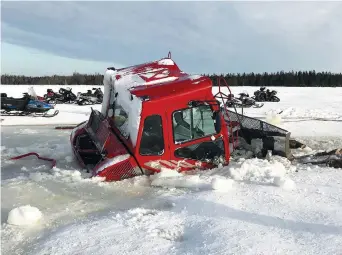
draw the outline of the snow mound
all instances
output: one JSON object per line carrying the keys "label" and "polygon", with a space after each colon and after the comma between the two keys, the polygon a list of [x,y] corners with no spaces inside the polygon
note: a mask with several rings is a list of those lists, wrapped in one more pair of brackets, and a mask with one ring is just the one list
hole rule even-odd
{"label": "snow mound", "polygon": [[160,178],[179,177],[184,175],[183,174],[178,172],[178,171],[166,168],[164,168],[162,167],[160,172],[155,174],[151,176],[151,179],[154,180]]}
{"label": "snow mound", "polygon": [[223,192],[231,190],[234,183],[234,180],[221,177],[214,177],[211,182],[212,189],[219,191],[223,191]]}
{"label": "snow mound", "polygon": [[88,173],[82,172],[78,170],[66,170],[55,167],[56,168],[51,169],[52,175],[55,179],[56,177],[61,180],[67,182],[83,182],[100,183],[104,181],[105,179],[105,177],[96,176],[92,177],[91,178],[91,173]]}
{"label": "snow mound", "polygon": [[204,181],[200,179],[199,175],[185,175],[174,170],[168,169],[161,169],[161,171],[151,176],[151,186],[155,186],[171,188],[199,188],[203,183],[204,185]]}
{"label": "snow mound", "polygon": [[269,160],[270,163],[273,164],[275,162],[281,163],[285,168],[287,173],[291,173],[296,171],[297,169],[296,165],[293,165],[292,162],[288,159],[284,157],[276,155],[272,155]]}
{"label": "snow mound", "polygon": [[263,183],[274,183],[275,177],[284,177],[287,172],[285,166],[281,162],[275,161],[269,161],[256,158],[246,160],[242,160],[242,164],[238,167],[230,167],[229,172],[230,176],[235,180],[256,182]]}
{"label": "snow mound", "polygon": [[[30,179],[36,182],[41,182],[39,181],[45,180],[45,173],[35,172],[31,173],[29,173],[29,179]],[[27,171],[26,169],[25,171]]]}
{"label": "snow mound", "polygon": [[270,124],[274,125],[278,125],[281,124],[282,120],[282,119],[281,115],[273,112],[269,113],[268,113],[266,117],[266,121]]}
{"label": "snow mound", "polygon": [[78,170],[70,170],[62,169],[55,167],[48,172],[41,172],[37,171],[35,172],[30,172],[28,177],[33,181],[37,182],[41,182],[47,180],[58,180],[62,182],[69,183],[92,183],[102,185],[101,183],[105,182],[105,177],[96,176],[92,176],[91,173],[86,173],[82,171]]}
{"label": "snow mound", "polygon": [[137,176],[129,179],[125,179],[127,180],[132,184],[136,186],[147,186],[145,187],[151,186],[151,181],[149,177],[145,175],[141,175],[143,176]]}
{"label": "snow mound", "polygon": [[275,177],[274,179],[274,183],[275,185],[280,187],[286,190],[294,190],[296,187],[295,182],[292,180],[288,178],[280,177]]}
{"label": "snow mound", "polygon": [[[233,188],[235,181],[255,182],[265,184],[270,184],[287,189],[293,189],[294,185],[289,178],[285,177],[287,173],[291,173],[297,170],[296,166],[292,165],[288,159],[278,156],[270,156],[269,160],[256,158],[248,159],[242,158],[227,167],[221,167],[208,171],[197,173],[199,174],[181,173],[171,169],[163,168],[160,172],[150,176],[149,178],[151,186],[170,188],[185,188],[197,190],[210,189],[222,192],[227,192]],[[144,179],[145,180],[138,180],[136,184],[148,185],[148,181]]]}
{"label": "snow mound", "polygon": [[43,215],[39,209],[35,207],[33,207],[29,205],[24,205],[26,206],[15,207],[17,208],[12,209],[9,213],[7,221],[8,224],[20,226],[27,225],[35,224],[37,222],[41,219]]}

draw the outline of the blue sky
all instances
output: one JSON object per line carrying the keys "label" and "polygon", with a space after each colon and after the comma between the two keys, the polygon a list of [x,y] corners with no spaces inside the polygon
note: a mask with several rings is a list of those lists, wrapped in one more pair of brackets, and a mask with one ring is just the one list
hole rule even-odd
{"label": "blue sky", "polygon": [[31,75],[60,74],[70,74],[75,71],[91,73],[98,72],[102,73],[109,66],[122,67],[162,58],[171,50],[173,58],[182,70],[191,73],[263,72],[313,69],[336,72],[342,72],[342,2],[279,2],[275,1],[257,2],[146,2],[86,2],[54,1],[36,2],[2,1],[1,27],[1,72]]}

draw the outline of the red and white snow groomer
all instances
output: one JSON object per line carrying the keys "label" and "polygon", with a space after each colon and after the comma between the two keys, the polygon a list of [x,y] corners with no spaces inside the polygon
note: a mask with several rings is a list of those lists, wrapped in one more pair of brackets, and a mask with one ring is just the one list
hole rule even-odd
{"label": "red and white snow groomer", "polygon": [[72,130],[70,138],[74,153],[82,166],[92,172],[94,176],[105,177],[106,181],[115,181],[144,174],[148,175],[159,171],[163,168],[185,171],[199,169],[207,169],[229,164],[231,145],[235,142],[228,129],[233,128],[234,120],[227,125],[227,118],[223,117],[219,102],[212,93],[212,80],[206,76],[192,75],[182,72],[170,56],[157,61],[120,69],[108,68],[104,75],[104,96],[101,111],[92,110],[89,120],[80,124]]}

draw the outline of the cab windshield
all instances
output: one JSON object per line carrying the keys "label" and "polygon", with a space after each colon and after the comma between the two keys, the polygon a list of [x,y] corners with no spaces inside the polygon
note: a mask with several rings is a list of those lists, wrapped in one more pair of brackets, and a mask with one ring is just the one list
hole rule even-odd
{"label": "cab windshield", "polygon": [[197,139],[203,137],[209,136],[217,133],[215,126],[215,118],[213,118],[213,111],[209,105],[203,105],[196,107],[188,108],[176,111],[173,114],[173,135],[175,143],[180,143]]}

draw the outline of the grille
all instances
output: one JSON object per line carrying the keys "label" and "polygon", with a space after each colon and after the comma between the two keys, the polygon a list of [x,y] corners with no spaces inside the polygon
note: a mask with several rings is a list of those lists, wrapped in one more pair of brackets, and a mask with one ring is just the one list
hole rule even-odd
{"label": "grille", "polygon": [[126,159],[126,160],[120,163],[110,167],[102,172],[101,175],[106,177],[106,180],[110,180],[117,181],[125,179],[134,177],[135,176],[142,175],[142,173],[139,167],[135,166],[135,167],[131,164],[130,159]]}

